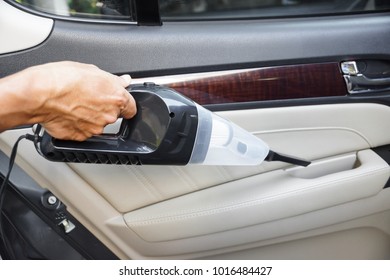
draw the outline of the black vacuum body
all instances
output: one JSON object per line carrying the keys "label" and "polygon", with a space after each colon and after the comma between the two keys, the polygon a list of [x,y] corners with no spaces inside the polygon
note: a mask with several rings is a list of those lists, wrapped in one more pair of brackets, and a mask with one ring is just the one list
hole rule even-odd
{"label": "black vacuum body", "polygon": [[131,164],[186,165],[191,157],[197,132],[198,120],[198,112],[194,102],[169,88],[156,85],[152,83],[146,83],[142,85],[132,85],[128,89],[136,101],[137,107],[137,115],[129,120],[123,119],[118,134],[104,134],[92,137],[82,142],[55,139],[45,132],[38,145],[39,152],[47,159],[52,161],[69,162],[115,164]]}

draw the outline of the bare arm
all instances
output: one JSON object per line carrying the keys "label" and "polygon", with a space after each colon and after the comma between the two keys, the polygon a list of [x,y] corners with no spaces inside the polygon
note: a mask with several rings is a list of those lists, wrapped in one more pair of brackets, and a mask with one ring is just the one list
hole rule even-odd
{"label": "bare arm", "polygon": [[129,76],[119,77],[101,70],[95,66],[73,62],[56,62],[28,68],[13,75],[0,79],[0,132],[19,125],[41,123],[50,134],[57,138],[82,141],[96,134],[100,134],[107,124],[115,122],[118,117],[130,118],[135,115],[136,111],[135,101],[125,88],[129,85],[131,80]]}

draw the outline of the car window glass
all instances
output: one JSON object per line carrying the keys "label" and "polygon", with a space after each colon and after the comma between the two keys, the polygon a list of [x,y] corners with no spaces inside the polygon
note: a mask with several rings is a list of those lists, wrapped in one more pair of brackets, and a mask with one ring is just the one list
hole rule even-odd
{"label": "car window glass", "polygon": [[14,1],[28,8],[41,12],[62,16],[85,18],[114,19],[132,20],[132,11],[128,0],[54,0],[16,0]]}
{"label": "car window glass", "polygon": [[329,14],[337,14],[363,12],[390,9],[390,0],[159,0],[161,15],[165,20],[176,19],[218,19],[247,18],[280,17],[278,16],[295,16]]}

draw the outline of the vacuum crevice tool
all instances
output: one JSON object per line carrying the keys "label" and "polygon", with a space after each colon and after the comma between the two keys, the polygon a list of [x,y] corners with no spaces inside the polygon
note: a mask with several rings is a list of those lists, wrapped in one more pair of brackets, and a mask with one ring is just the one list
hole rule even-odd
{"label": "vacuum crevice tool", "polygon": [[274,152],[275,151],[270,150],[268,154],[265,159],[265,161],[271,162],[272,161],[279,161],[288,163],[300,166],[306,167],[311,164],[311,162],[299,158],[293,157],[286,155]]}

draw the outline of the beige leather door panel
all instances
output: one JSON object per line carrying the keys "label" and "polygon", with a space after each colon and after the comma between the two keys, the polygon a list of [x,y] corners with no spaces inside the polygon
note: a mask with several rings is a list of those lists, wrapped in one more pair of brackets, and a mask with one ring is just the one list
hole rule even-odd
{"label": "beige leather door panel", "polygon": [[[389,197],[389,190],[383,189],[390,175],[390,167],[370,148],[390,143],[390,136],[383,131],[390,131],[390,123],[382,120],[390,119],[390,107],[374,104],[347,104],[343,105],[325,105],[222,112],[218,113],[231,120],[266,141],[274,150],[315,161],[308,169],[296,168],[283,163],[266,163],[253,167],[221,167],[199,166],[173,167],[151,166],[120,166],[52,163],[39,156],[31,143],[21,143],[17,163],[40,184],[54,193],[67,205],[70,211],[121,258],[182,258],[209,257],[223,252],[226,257],[239,251],[259,248],[280,237],[301,238],[300,233],[313,231],[313,235],[324,234],[337,224],[346,225],[361,217],[389,210],[390,206],[384,203]],[[15,130],[0,134],[0,149],[9,151],[17,136],[27,131]],[[390,229],[375,222],[370,226],[387,234]],[[339,208],[349,208],[341,215],[334,214]],[[351,230],[357,226],[353,225],[340,229]],[[361,207],[369,210],[355,211]]]}

